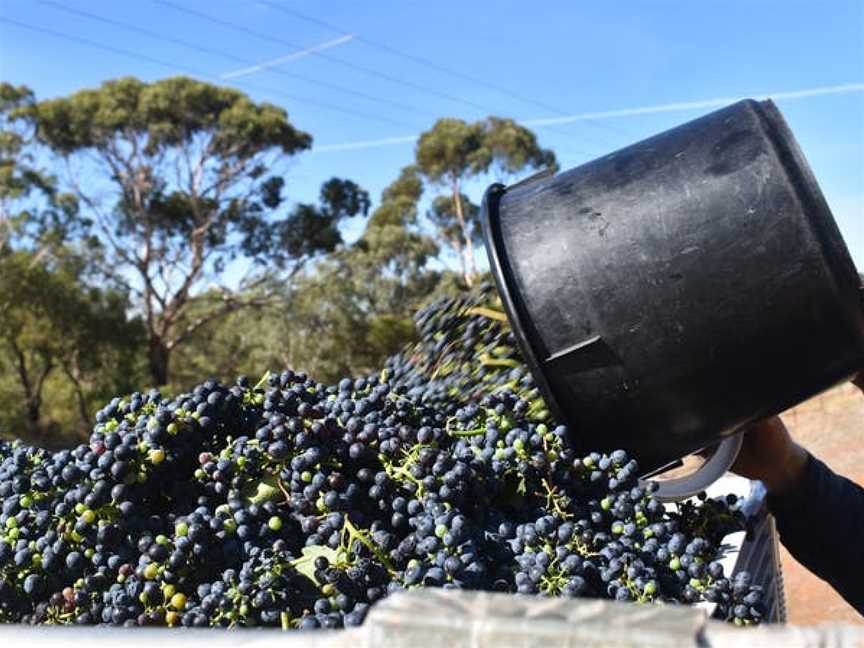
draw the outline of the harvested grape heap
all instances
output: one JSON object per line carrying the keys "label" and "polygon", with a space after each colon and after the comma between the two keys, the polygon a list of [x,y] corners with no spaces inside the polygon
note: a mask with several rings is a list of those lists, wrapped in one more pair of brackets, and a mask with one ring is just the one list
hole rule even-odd
{"label": "harvested grape heap", "polygon": [[622,451],[576,457],[565,428],[552,422],[540,396],[520,358],[493,290],[488,286],[470,295],[437,303],[418,313],[419,341],[391,359],[381,373],[328,386],[290,370],[268,375],[254,387],[243,376],[230,386],[210,380],[171,400],[154,391],[115,399],[100,411],[88,444],[54,453],[13,443],[0,444],[0,621],[26,623],[311,628],[337,628],[360,624],[372,603],[397,591],[421,587],[476,589],[545,596],[598,597],[641,603],[716,601],[720,616],[741,625],[760,620],[760,592],[745,572],[729,578],[718,561],[722,537],[743,524],[735,499],[690,501],[668,511],[637,478],[638,466]]}

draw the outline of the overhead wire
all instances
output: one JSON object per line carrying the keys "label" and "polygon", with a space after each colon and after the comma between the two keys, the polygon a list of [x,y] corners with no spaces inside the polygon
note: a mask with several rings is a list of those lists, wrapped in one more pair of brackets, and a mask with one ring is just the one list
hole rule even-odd
{"label": "overhead wire", "polygon": [[[464,98],[421,85],[405,79],[397,77],[375,69],[366,67],[321,51],[310,53],[312,55],[359,72],[377,77],[383,80],[429,94],[450,101],[462,104],[483,112],[487,112],[488,108]],[[176,3],[169,0],[150,0],[153,2],[173,9],[179,12],[194,16],[200,19],[271,42],[296,49],[302,49],[302,46],[287,40],[269,35],[229,21],[223,20],[214,16]]]}
{"label": "overhead wire", "polygon": [[[170,43],[195,51],[213,56],[217,56],[233,62],[253,67],[259,63],[224,51],[204,46],[125,22],[66,5],[55,0],[36,0],[42,4],[64,12],[107,24],[152,38],[163,42]],[[395,101],[379,97],[341,85],[331,83],[278,68],[274,68],[268,71],[284,76],[301,80],[314,85],[356,96],[364,99],[415,113],[421,112],[415,107]]]}
{"label": "overhead wire", "polygon": [[[571,113],[546,103],[516,92],[511,89],[465,73],[460,70],[448,67],[426,58],[398,49],[387,44],[360,34],[351,32],[356,40],[372,47],[434,70],[495,91],[527,104],[533,105],[555,114],[564,116]],[[293,9],[272,0],[258,0],[259,3],[296,18],[319,26],[343,35],[350,33],[341,27],[329,22]],[[596,124],[592,122],[587,122],[593,126],[631,138],[630,134],[622,130],[607,124]]]}
{"label": "overhead wire", "polygon": [[[207,79],[219,81],[218,76],[185,65],[163,60],[144,54],[105,44],[88,38],[66,33],[12,19],[4,16],[0,16],[0,21],[14,26],[68,41],[75,42],[123,56],[140,60],[171,69],[180,71]],[[313,99],[284,92],[280,89],[243,82],[236,83],[249,89],[285,97],[297,102],[304,103],[328,110],[364,119],[380,121],[401,127],[411,128],[411,126],[393,119],[350,109]]]}
{"label": "overhead wire", "polygon": [[[311,55],[385,80],[394,83],[417,90],[474,108],[488,114],[494,114],[498,108],[491,108],[452,94],[439,91],[380,71],[372,68],[365,67],[335,56],[321,52],[312,52]],[[298,44],[252,29],[176,3],[169,0],[150,0],[153,2],[226,28],[250,35],[263,40],[294,48],[301,48]],[[555,132],[568,138],[574,137],[573,133],[544,124],[542,127],[551,132]],[[589,157],[597,154],[587,151],[580,152]]]}

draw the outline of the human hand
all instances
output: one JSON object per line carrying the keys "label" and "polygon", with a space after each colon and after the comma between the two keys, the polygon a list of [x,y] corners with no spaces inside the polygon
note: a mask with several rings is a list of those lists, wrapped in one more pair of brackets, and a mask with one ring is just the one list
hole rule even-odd
{"label": "human hand", "polygon": [[742,448],[730,471],[745,477],[762,481],[770,493],[779,494],[790,490],[801,476],[809,456],[806,450],[793,441],[780,417],[773,417],[754,424],[744,432]]}

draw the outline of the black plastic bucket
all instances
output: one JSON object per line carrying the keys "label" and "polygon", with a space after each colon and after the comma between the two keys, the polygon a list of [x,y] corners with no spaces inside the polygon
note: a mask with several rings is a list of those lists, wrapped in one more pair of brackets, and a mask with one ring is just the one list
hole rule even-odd
{"label": "black plastic bucket", "polygon": [[553,412],[571,427],[575,442],[585,450],[628,449],[647,472],[723,439],[757,419],[780,412],[852,376],[864,363],[864,317],[859,277],[826,202],[790,130],[772,102],[743,101],[553,177],[537,178],[510,187],[494,184],[485,193],[482,217],[490,264],[519,344]]}

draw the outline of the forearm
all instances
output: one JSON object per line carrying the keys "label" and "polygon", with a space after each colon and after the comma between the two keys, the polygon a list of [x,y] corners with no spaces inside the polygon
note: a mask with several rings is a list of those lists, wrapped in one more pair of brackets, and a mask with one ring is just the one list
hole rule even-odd
{"label": "forearm", "polygon": [[779,493],[769,494],[768,505],[776,519],[781,541],[793,556],[813,573],[830,583],[859,613],[864,614],[864,488],[833,472],[819,460],[810,456],[794,486]]}

